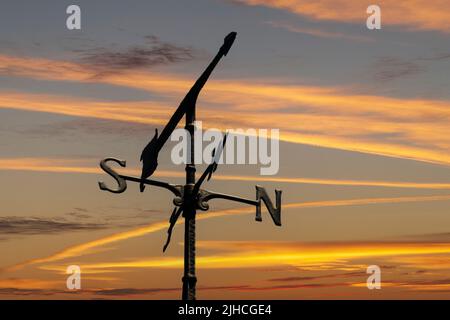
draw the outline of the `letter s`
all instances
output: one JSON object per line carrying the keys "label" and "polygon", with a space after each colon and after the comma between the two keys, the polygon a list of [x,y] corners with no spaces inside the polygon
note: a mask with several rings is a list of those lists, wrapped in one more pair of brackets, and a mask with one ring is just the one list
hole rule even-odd
{"label": "letter s", "polygon": [[126,161],[117,159],[115,158],[106,158],[100,162],[100,166],[104,171],[110,175],[117,181],[118,185],[118,189],[116,190],[111,189],[107,187],[105,183],[101,181],[99,182],[98,183],[101,190],[105,190],[114,193],[121,193],[125,191],[127,187],[126,181],[110,167],[107,164],[108,161],[112,161],[118,163],[120,166],[125,167],[126,165]]}

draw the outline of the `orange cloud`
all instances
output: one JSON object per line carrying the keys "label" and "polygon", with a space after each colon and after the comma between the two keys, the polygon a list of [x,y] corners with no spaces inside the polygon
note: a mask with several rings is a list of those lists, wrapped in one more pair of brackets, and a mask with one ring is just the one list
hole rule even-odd
{"label": "orange cloud", "polygon": [[[336,87],[320,87],[296,85],[282,81],[244,80],[213,80],[202,95],[202,119],[208,127],[223,130],[230,128],[273,128],[275,122],[280,130],[280,138],[284,141],[417,160],[450,165],[450,138],[447,134],[450,116],[450,103],[446,101],[400,98],[355,94],[347,89]],[[8,70],[8,76],[19,76],[45,80],[96,82],[146,90],[160,97],[153,101],[104,102],[70,97],[9,92],[3,92],[0,96],[0,107],[41,112],[49,112],[80,117],[89,117],[163,126],[192,83],[192,79],[182,78],[178,76],[141,72],[110,74],[96,78],[86,66],[68,62],[28,58],[20,58],[2,55],[0,59],[0,70]],[[293,112],[279,112],[280,107]],[[217,106],[222,114],[217,115]],[[242,117],[235,117],[237,111]]]}
{"label": "orange cloud", "polygon": [[[15,270],[28,265],[45,263],[57,261],[77,256],[84,255],[95,252],[96,248],[112,243],[142,236],[151,233],[167,229],[168,225],[167,221],[160,221],[149,225],[124,232],[114,234],[81,244],[66,248],[61,251],[46,257],[29,260],[5,269],[8,270]],[[317,208],[324,207],[362,205],[392,203],[421,202],[424,201],[441,201],[450,200],[450,195],[443,195],[439,196],[406,197],[388,198],[379,198],[357,199],[322,201],[294,203],[283,204],[283,209]],[[201,220],[231,215],[251,214],[255,212],[252,206],[216,211],[210,213],[197,215],[197,220]],[[172,259],[164,259],[164,263],[171,265],[178,262]],[[181,220],[177,223],[182,224],[184,220]]]}
{"label": "orange cloud", "polygon": [[[337,179],[304,178],[288,177],[266,176],[221,175],[216,173],[215,180],[234,181],[242,181],[275,182],[301,184],[313,184],[322,185],[345,186],[388,187],[399,188],[428,189],[439,189],[443,190],[450,189],[450,183],[426,183],[398,181],[377,181],[359,180]],[[0,170],[28,171],[60,173],[73,173],[96,174],[102,173],[101,168],[89,165],[95,160],[42,158],[0,158]],[[183,178],[186,174],[178,171],[160,170],[154,173],[155,177]],[[118,173],[130,175],[140,175],[140,169],[136,168],[119,168]]]}
{"label": "orange cloud", "polygon": [[369,42],[374,41],[373,39],[368,37],[351,35],[339,32],[331,31],[326,31],[321,29],[313,28],[304,28],[295,26],[284,22],[276,21],[268,21],[267,24],[277,28],[281,28],[287,30],[291,32],[309,35],[317,37],[326,38],[337,39],[341,39],[365,42]]}
{"label": "orange cloud", "polygon": [[[59,252],[47,257],[34,259],[16,265],[7,269],[12,270],[24,267],[26,265],[43,263],[56,261],[76,256],[84,255],[95,252],[95,249],[104,245],[133,238],[160,231],[168,228],[168,224],[165,220],[164,221],[156,222],[149,225],[124,232],[117,233],[78,245],[66,248]],[[254,212],[254,208],[241,208],[239,209],[231,209],[213,212],[207,214],[201,214],[197,215],[197,220],[201,220],[225,215],[232,214],[242,214]],[[182,219],[177,223],[182,224]]]}
{"label": "orange cloud", "polygon": [[411,267],[415,267],[420,269],[433,270],[450,270],[450,258],[444,254],[440,256],[414,256],[396,257],[392,259],[393,262],[407,266]]}
{"label": "orange cloud", "polygon": [[[374,258],[386,258],[408,256],[421,256],[450,254],[450,243],[389,243],[385,242],[379,243],[309,243],[287,242],[276,242],[216,241],[198,241],[198,248],[204,248],[231,251],[231,253],[218,254],[206,256],[202,255],[195,260],[199,268],[247,268],[270,267],[288,265],[298,267],[325,264],[332,264],[361,259]],[[91,271],[95,270],[99,271],[113,269],[142,268],[180,268],[183,264],[183,257],[168,257],[166,258],[155,258],[141,260],[82,264],[83,270]],[[57,266],[44,266],[43,269],[58,270],[64,268]]]}
{"label": "orange cloud", "polygon": [[28,289],[44,289],[53,288],[61,285],[61,281],[51,280],[30,279],[20,278],[11,278],[7,279],[0,279],[0,288],[5,288]]}
{"label": "orange cloud", "polygon": [[[380,6],[382,13],[382,25],[397,26],[412,30],[430,30],[450,33],[450,3],[446,0],[435,0],[431,1],[423,0],[412,0],[408,1],[390,0],[380,0],[375,3]],[[322,21],[333,21],[347,23],[356,23],[364,25],[367,17],[366,10],[371,3],[366,1],[356,0],[320,0],[312,1],[290,0],[232,0],[250,6],[263,6],[288,11],[307,18]]]}
{"label": "orange cloud", "polygon": [[[366,283],[361,281],[367,278],[366,270],[367,266],[364,262],[388,263],[387,267],[380,264],[383,271],[382,288],[395,288],[412,292],[431,292],[440,293],[448,291],[449,285],[447,276],[450,253],[450,244],[437,242],[420,243],[416,242],[351,242],[317,243],[285,242],[223,241],[199,241],[197,245],[198,249],[216,250],[220,252],[213,254],[203,254],[196,259],[197,266],[202,269],[236,269],[273,268],[283,270],[290,268],[302,272],[302,276],[295,276],[268,280],[274,284],[269,285],[262,283],[241,285],[235,288],[231,286],[227,289],[241,291],[261,291],[288,290],[339,287],[351,287],[362,288],[366,287]],[[154,257],[144,259],[121,261],[97,262],[81,263],[82,270],[92,274],[108,272],[123,272],[133,269],[145,269],[149,268],[164,269],[178,269],[183,267],[183,257]],[[49,271],[64,272],[65,265],[46,265],[39,268]],[[329,274],[329,270],[351,272]],[[322,281],[330,278],[336,279],[337,282]],[[314,272],[314,275],[305,276],[304,272]],[[423,270],[433,270],[432,274],[427,273]],[[437,269],[442,273],[434,273]],[[392,266],[396,266],[390,272]],[[348,278],[354,278],[350,282]]]}

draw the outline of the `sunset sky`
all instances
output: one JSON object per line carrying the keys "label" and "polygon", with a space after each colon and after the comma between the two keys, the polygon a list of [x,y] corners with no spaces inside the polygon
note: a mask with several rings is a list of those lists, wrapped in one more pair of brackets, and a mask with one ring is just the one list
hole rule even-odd
{"label": "sunset sky", "polygon": [[[111,156],[126,160],[127,166],[116,171],[139,177],[140,171],[139,155],[157,128],[161,130],[196,79],[211,60],[230,31],[237,31],[237,38],[228,55],[222,59],[197,100],[197,117],[206,129],[280,129],[280,170],[276,176],[260,176],[260,165],[220,165],[206,189],[255,199],[255,184],[264,186],[273,200],[275,188],[283,190],[282,227],[276,227],[264,207],[263,222],[255,222],[255,207],[219,200],[210,201],[210,211],[197,214],[197,295],[199,299],[450,299],[450,2],[446,0],[314,0],[232,0],[26,1],[2,1],[0,21],[0,299],[180,299],[183,262],[183,219],[175,227],[170,248],[163,254],[173,196],[166,190],[148,186],[143,194],[133,182],[122,195],[100,191],[97,181],[103,180],[113,187],[114,181],[99,169],[99,160]],[[155,179],[183,184],[184,166],[172,164],[170,156],[172,141],[161,152]],[[82,30],[66,29],[66,7],[72,3],[81,6]],[[366,8],[373,3],[382,7],[382,30],[368,30]],[[80,265],[82,290],[70,292],[66,287],[66,267]],[[368,290],[366,268],[377,264],[382,270],[382,290]],[[198,177],[206,166],[198,166]]]}

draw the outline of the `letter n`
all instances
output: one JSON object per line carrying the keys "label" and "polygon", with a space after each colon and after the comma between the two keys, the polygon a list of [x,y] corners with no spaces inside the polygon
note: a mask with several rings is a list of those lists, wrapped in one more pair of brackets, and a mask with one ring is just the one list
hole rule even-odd
{"label": "letter n", "polygon": [[274,207],[272,202],[266,191],[263,187],[256,186],[256,201],[259,203],[256,207],[256,216],[255,221],[262,221],[261,210],[261,201],[262,199],[269,212],[275,225],[281,226],[281,196],[282,190],[275,190],[276,200],[276,207]]}

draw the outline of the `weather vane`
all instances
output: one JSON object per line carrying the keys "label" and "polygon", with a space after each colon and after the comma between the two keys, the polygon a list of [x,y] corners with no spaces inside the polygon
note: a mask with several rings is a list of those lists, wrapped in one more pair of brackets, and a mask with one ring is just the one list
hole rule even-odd
{"label": "weather vane", "polygon": [[[264,187],[256,186],[256,200],[247,199],[225,194],[205,190],[200,188],[206,178],[208,182],[216,170],[221,154],[226,142],[226,134],[221,144],[213,151],[212,162],[198,180],[195,179],[194,146],[194,138],[196,103],[199,94],[214,69],[222,57],[227,55],[236,37],[236,32],[232,32],[225,37],[224,42],[217,54],[187,94],[159,136],[156,128],[153,138],[144,149],[141,155],[142,167],[142,173],[140,178],[122,175],[114,171],[107,163],[112,160],[124,168],[127,162],[114,158],[106,158],[100,162],[100,167],[117,181],[118,189],[110,189],[103,182],[99,182],[100,189],[115,193],[122,193],[127,189],[127,181],[140,183],[140,192],[144,191],[145,185],[149,185],[166,188],[175,195],[173,202],[175,206],[169,220],[168,237],[163,249],[165,251],[170,241],[173,228],[181,214],[185,219],[184,252],[184,270],[182,296],[182,300],[195,300],[197,279],[195,273],[195,221],[197,209],[204,211],[209,209],[208,201],[215,198],[225,199],[256,206],[256,221],[262,221],[261,212],[261,200],[264,202],[275,224],[281,227],[281,190],[275,190],[276,200],[276,207],[272,202]],[[190,137],[190,150],[188,160],[185,168],[186,176],[186,185],[177,185],[155,180],[148,179],[155,171],[158,165],[157,159],[159,153],[166,142],[179,123],[185,115],[185,127]]]}

